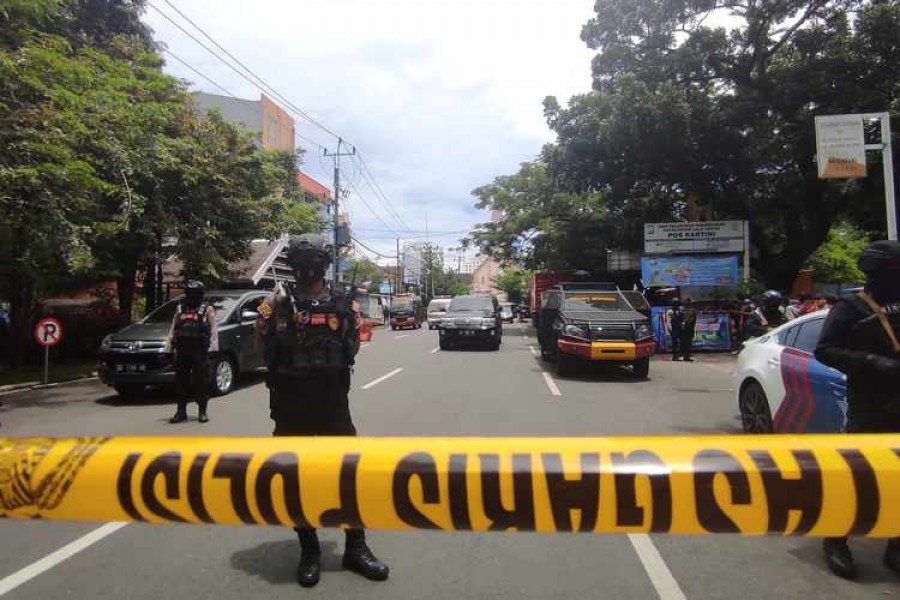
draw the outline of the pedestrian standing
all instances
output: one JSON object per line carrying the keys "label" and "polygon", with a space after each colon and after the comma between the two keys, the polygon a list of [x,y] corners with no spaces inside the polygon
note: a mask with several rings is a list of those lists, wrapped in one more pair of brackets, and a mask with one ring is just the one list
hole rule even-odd
{"label": "pedestrian standing", "polygon": [[210,395],[210,368],[209,353],[218,351],[218,336],[215,312],[213,307],[204,302],[204,286],[200,281],[190,280],[185,287],[185,296],[177,306],[167,339],[167,347],[174,349],[178,403],[175,415],[170,420],[171,424],[180,423],[187,421],[187,405],[190,400],[196,401],[199,407],[198,420],[202,424],[209,421],[207,408]]}
{"label": "pedestrian standing", "polygon": [[[349,411],[349,393],[352,367],[359,348],[359,333],[360,316],[346,295],[326,288],[324,276],[331,261],[331,247],[320,234],[305,234],[294,238],[289,242],[287,258],[296,278],[296,285],[290,291],[276,290],[261,304],[256,325],[257,340],[262,343],[274,390],[271,414],[275,422],[274,436],[356,436],[356,430]],[[343,567],[371,580],[381,581],[388,578],[390,568],[375,557],[367,545],[364,531],[360,522],[342,522],[334,525],[347,527]],[[299,538],[301,557],[296,574],[298,583],[304,587],[313,587],[319,582],[321,571],[321,552],[316,530],[300,522],[295,528]]]}
{"label": "pedestrian standing", "polygon": [[680,349],[684,357],[684,361],[693,362],[692,353],[692,346],[695,333],[697,318],[697,312],[692,303],[692,299],[689,297],[685,299],[682,311],[682,328],[680,344]]}
{"label": "pedestrian standing", "polygon": [[[828,314],[815,353],[819,361],[843,372],[847,377],[848,418],[847,433],[900,433],[900,324],[900,241],[877,241],[869,245],[859,258],[858,265],[866,277],[865,290],[855,295],[847,296],[838,301]],[[823,546],[826,562],[831,571],[841,577],[851,579],[856,577],[856,568],[846,538],[826,538]],[[886,567],[900,577],[900,537],[888,541],[883,560]]]}
{"label": "pedestrian standing", "polygon": [[674,299],[671,307],[666,314],[666,320],[670,334],[672,350],[672,361],[677,361],[679,358],[683,336],[684,315],[682,309],[681,304],[679,299]]}

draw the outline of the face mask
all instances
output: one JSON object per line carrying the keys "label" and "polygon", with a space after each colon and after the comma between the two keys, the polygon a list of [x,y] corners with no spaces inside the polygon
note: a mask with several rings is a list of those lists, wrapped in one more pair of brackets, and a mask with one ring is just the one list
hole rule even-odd
{"label": "face mask", "polygon": [[894,304],[900,302],[900,269],[885,269],[871,275],[867,283],[866,287],[876,301],[880,304]]}

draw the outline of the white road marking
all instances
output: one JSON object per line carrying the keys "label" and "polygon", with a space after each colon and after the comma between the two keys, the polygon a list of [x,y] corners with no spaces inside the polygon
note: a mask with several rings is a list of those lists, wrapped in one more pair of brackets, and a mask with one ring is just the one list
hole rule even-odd
{"label": "white road marking", "polygon": [[552,377],[548,372],[544,371],[542,375],[552,395],[557,397],[562,395],[560,390],[556,384]]}
{"label": "white road marking", "polygon": [[536,347],[534,346],[529,346],[529,349],[532,355],[537,356],[538,356],[539,353]]}
{"label": "white road marking", "polygon": [[432,354],[434,354],[440,351],[440,347],[438,347],[433,349],[429,352]]}
{"label": "white road marking", "polygon": [[686,597],[649,536],[645,534],[628,534],[629,539],[660,599],[661,600],[686,600]]}
{"label": "white road marking", "polygon": [[402,339],[410,336],[412,334],[402,334],[394,337],[394,339]]}
{"label": "white road marking", "polygon": [[362,390],[367,390],[392,377],[403,371],[402,367],[394,370],[366,384],[361,387]]}
{"label": "white road marking", "polygon": [[127,525],[129,523],[115,522],[105,524],[48,555],[16,572],[0,580],[0,596],[2,596],[59,564],[83,550],[98,542]]}

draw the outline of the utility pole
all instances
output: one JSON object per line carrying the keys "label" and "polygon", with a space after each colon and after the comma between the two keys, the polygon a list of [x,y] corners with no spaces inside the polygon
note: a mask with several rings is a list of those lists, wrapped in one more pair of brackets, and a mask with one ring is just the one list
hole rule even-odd
{"label": "utility pole", "polygon": [[396,240],[396,271],[395,276],[396,282],[395,289],[394,293],[399,293],[400,288],[402,280],[401,265],[400,244],[400,240],[398,237]]}
{"label": "utility pole", "polygon": [[342,138],[339,137],[336,151],[330,154],[326,148],[323,151],[324,156],[333,158],[334,162],[334,194],[332,207],[333,213],[333,270],[334,276],[333,285],[337,286],[340,280],[339,247],[339,211],[341,190],[340,185],[340,158],[343,156],[352,156],[356,154],[356,150],[355,146],[351,146],[352,152],[341,152],[341,147],[343,143]]}

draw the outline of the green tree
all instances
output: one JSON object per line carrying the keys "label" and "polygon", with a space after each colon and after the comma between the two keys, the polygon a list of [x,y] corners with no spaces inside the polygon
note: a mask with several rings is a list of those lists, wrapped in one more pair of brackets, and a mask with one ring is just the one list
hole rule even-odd
{"label": "green tree", "polygon": [[859,229],[847,223],[837,223],[829,232],[825,242],[808,258],[807,266],[813,269],[813,276],[816,281],[826,283],[863,283],[865,278],[863,273],[857,268],[857,261],[860,255],[871,240],[867,234]]}
{"label": "green tree", "polygon": [[383,278],[383,273],[380,267],[370,259],[366,257],[358,259],[347,259],[348,264],[347,268],[343,272],[343,278],[358,287],[363,287],[372,292],[377,292],[380,284]]}
{"label": "green tree", "polygon": [[[640,249],[644,221],[749,218],[757,268],[770,286],[786,288],[807,257],[824,241],[833,223],[845,217],[883,235],[883,192],[879,176],[852,182],[819,181],[814,158],[813,117],[820,114],[875,111],[897,106],[900,99],[900,67],[894,58],[900,3],[847,0],[786,0],[781,2],[685,0],[673,3],[654,0],[597,0],[595,18],[585,25],[581,38],[597,52],[593,62],[594,90],[572,98],[565,108],[552,96],[544,102],[545,115],[558,140],[544,148],[537,165],[545,169],[551,192],[536,193],[537,210],[523,211],[526,219],[483,229],[475,239],[501,260],[511,250],[526,253],[534,266],[549,266],[551,253],[540,254],[544,243],[559,262],[577,268],[600,261],[569,256],[565,243],[594,248],[602,243],[611,248]],[[588,219],[577,211],[592,194],[600,194],[597,219]],[[483,188],[475,191],[481,206],[491,207],[508,199]],[[707,17],[713,12],[730,15],[733,29],[710,26]],[[529,169],[522,169],[517,180],[495,182],[514,190],[535,188],[520,181]],[[534,216],[561,221],[572,215],[573,226],[542,222]],[[552,196],[564,202],[551,210],[541,200]],[[880,172],[877,158],[869,166],[873,173]],[[512,194],[511,203],[529,200]]]}
{"label": "green tree", "polygon": [[514,268],[505,268],[497,276],[494,283],[497,288],[505,292],[509,302],[518,303],[522,303],[527,298],[531,275],[531,272],[525,270]]}

